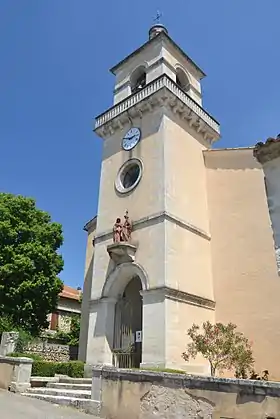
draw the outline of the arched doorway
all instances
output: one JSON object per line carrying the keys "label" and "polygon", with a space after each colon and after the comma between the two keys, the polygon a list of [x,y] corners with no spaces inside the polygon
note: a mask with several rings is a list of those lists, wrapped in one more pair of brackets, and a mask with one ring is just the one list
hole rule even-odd
{"label": "arched doorway", "polygon": [[142,353],[142,298],[140,292],[142,289],[142,284],[139,276],[134,276],[125,287],[123,293],[120,294],[117,302],[115,308],[114,336],[113,349],[113,364],[119,368],[139,368],[141,363]]}

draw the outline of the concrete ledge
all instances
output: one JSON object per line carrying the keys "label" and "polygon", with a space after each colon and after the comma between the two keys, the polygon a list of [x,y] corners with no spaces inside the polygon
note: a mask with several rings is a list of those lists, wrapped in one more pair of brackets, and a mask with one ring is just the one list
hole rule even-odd
{"label": "concrete ledge", "polygon": [[23,364],[31,364],[33,363],[33,359],[26,357],[12,357],[0,356],[0,363],[7,363],[16,365]]}
{"label": "concrete ledge", "polygon": [[246,394],[258,394],[268,395],[274,397],[280,397],[280,382],[275,382],[254,380],[232,379],[200,376],[185,374],[178,374],[140,370],[135,371],[133,370],[118,369],[105,366],[100,369],[93,369],[93,377],[100,377],[101,374],[103,379],[109,379],[112,381],[128,381],[138,383],[149,382],[166,387],[176,388],[180,387],[192,389],[197,389],[233,393],[238,392],[241,390]]}
{"label": "concrete ledge", "polygon": [[27,358],[23,357],[22,358],[6,357],[0,356],[0,388],[7,389],[13,392],[23,392],[30,387],[30,380],[33,361],[31,358]]}

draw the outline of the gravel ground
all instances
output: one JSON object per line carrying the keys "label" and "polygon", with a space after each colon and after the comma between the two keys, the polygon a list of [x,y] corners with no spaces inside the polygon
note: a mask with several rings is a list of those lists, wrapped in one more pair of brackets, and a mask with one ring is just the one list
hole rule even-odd
{"label": "gravel ground", "polygon": [[80,412],[73,408],[54,405],[48,402],[43,401],[0,390],[0,417],[7,419],[97,419],[90,415]]}

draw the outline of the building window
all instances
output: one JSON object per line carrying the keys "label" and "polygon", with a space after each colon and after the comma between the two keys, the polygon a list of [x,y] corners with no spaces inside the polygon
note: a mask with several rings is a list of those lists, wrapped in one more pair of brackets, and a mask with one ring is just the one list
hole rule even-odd
{"label": "building window", "polygon": [[115,182],[115,186],[116,190],[120,193],[127,193],[133,190],[137,186],[141,179],[143,170],[143,163],[138,159],[134,158],[129,160],[123,164],[119,171]]}
{"label": "building window", "polygon": [[189,80],[186,74],[181,68],[177,68],[176,71],[176,83],[180,88],[186,92],[189,90],[190,86]]}
{"label": "building window", "polygon": [[139,66],[132,74],[130,80],[131,88],[131,92],[132,94],[135,93],[140,90],[146,86],[146,70],[144,66]]}

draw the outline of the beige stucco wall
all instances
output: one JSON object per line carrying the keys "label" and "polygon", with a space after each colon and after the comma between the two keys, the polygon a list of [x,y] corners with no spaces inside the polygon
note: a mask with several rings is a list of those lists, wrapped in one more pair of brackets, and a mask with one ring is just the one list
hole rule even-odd
{"label": "beige stucco wall", "polygon": [[199,135],[186,125],[182,126],[180,119],[170,114],[165,116],[163,121],[164,133],[164,163],[165,165],[163,175],[165,179],[165,206],[166,210],[187,222],[207,232],[209,231],[206,184],[206,174],[202,150],[207,149]]}
{"label": "beige stucco wall", "polygon": [[[112,229],[117,217],[122,217],[127,209],[132,220],[137,220],[159,212],[164,209],[164,178],[162,175],[164,171],[163,163],[162,118],[162,111],[160,110],[152,114],[148,115],[143,119],[134,120],[134,126],[138,126],[142,131],[142,138],[139,144],[132,150],[128,152],[121,149],[121,142],[123,137],[130,127],[128,123],[123,129],[104,141],[102,166],[101,171],[97,227],[97,235],[106,231],[112,231]],[[115,190],[114,183],[120,168],[129,158],[137,158],[142,160],[144,166],[142,179],[136,189],[129,194],[123,195],[118,195]]]}
{"label": "beige stucco wall", "polygon": [[251,381],[225,380],[199,377],[195,378],[177,375],[146,372],[111,371],[104,369],[101,374],[100,387],[101,417],[112,417],[116,419],[148,419],[155,417],[164,419],[177,418],[195,419],[199,418],[208,419],[262,419],[269,418],[280,419],[280,408],[279,385],[274,388],[272,383],[263,383]]}
{"label": "beige stucco wall", "polygon": [[79,350],[79,354],[78,356],[79,360],[86,361],[86,351],[88,339],[89,317],[89,302],[93,283],[92,282],[92,278],[94,255],[94,250],[93,241],[95,236],[96,228],[96,222],[92,223],[87,232],[86,258],[85,263],[84,285],[83,288],[83,295],[81,307],[81,322],[80,329]]}
{"label": "beige stucco wall", "polygon": [[[267,192],[268,203],[271,221],[274,237],[274,241],[276,253],[276,258],[278,262],[278,272],[280,276],[280,156],[263,163],[263,169],[265,174],[266,194]],[[280,149],[280,141],[278,144],[279,151]]]}
{"label": "beige stucco wall", "polygon": [[252,148],[242,150],[225,150],[204,152],[205,162],[207,168],[208,196],[212,257],[212,264],[214,283],[214,295],[216,302],[216,321],[220,321],[225,323],[230,321],[238,325],[239,329],[253,342],[253,348],[256,361],[256,370],[259,372],[267,368],[272,379],[280,379],[279,349],[280,341],[280,315],[279,306],[280,284],[276,265],[272,232],[265,191],[264,176],[261,167],[253,157]]}
{"label": "beige stucco wall", "polygon": [[[159,214],[164,211],[208,234],[209,227],[205,168],[202,151],[206,147],[193,137],[194,132],[185,130],[161,110],[152,116],[148,115],[135,126],[142,126],[142,139],[137,147],[129,153],[121,149],[121,139],[127,128],[105,141],[101,175],[97,227],[97,236],[112,231],[113,225],[117,217],[122,217],[127,209],[133,222]],[[163,225],[149,224],[141,226],[133,232],[133,240],[137,245],[136,262],[141,264],[147,272],[150,287],[165,285],[207,297],[213,298],[210,245],[208,240],[173,223],[167,222]],[[144,167],[142,179],[136,189],[129,194],[121,196],[115,191],[114,184],[119,168],[129,158],[140,158]],[[109,266],[107,247],[112,241],[111,237],[107,240],[96,243],[95,250],[96,262],[93,272],[95,283],[91,298],[99,298]],[[188,264],[186,274],[186,259]]]}
{"label": "beige stucco wall", "polygon": [[189,373],[208,375],[209,373],[209,363],[199,355],[194,359],[190,359],[190,362],[185,362],[182,357],[182,353],[186,350],[187,345],[190,341],[187,335],[188,328],[191,328],[194,322],[200,326],[204,322],[208,320],[214,323],[215,321],[215,311],[182,302],[166,299],[165,303],[166,315],[165,325],[166,331],[166,368],[186,370]]}
{"label": "beige stucco wall", "polygon": [[165,232],[166,247],[165,248],[165,267],[166,285],[172,288],[178,289],[185,292],[201,296],[209,299],[213,299],[212,269],[211,268],[211,245],[208,240],[173,223],[167,221]]}
{"label": "beige stucco wall", "polygon": [[[185,121],[184,127],[178,117],[172,116],[169,110],[163,107],[151,114],[145,114],[142,119],[135,120],[134,125],[142,128],[142,138],[137,147],[129,152],[122,150],[121,141],[123,136],[129,128],[128,125],[104,141],[94,258],[91,283],[90,300],[95,301],[101,298],[105,282],[115,267],[108,254],[107,248],[112,242],[112,229],[117,217],[122,217],[127,209],[133,222],[141,222],[133,228],[132,242],[137,248],[135,263],[142,267],[145,272],[148,289],[167,287],[213,300],[213,289],[206,181],[206,174],[202,150],[207,149],[201,136],[193,131]],[[143,350],[147,364],[157,362],[161,365],[168,365],[165,347],[170,340],[169,329],[161,330],[168,315],[169,302],[146,303],[144,298],[143,323],[144,337]],[[88,333],[90,337],[87,350],[87,359],[95,352],[106,353],[109,360],[109,337],[101,337],[101,328],[112,330],[113,324],[101,324],[99,318],[105,319],[113,311],[112,307],[93,307],[89,311],[91,311],[88,321]],[[143,176],[136,189],[129,194],[121,195],[116,192],[114,184],[119,168],[130,158],[139,158],[143,163]],[[188,324],[214,319],[213,313],[201,307],[196,307],[195,316],[188,319]],[[181,346],[172,356],[172,365],[182,365],[181,352]],[[154,219],[160,214],[169,214],[172,219]],[[178,338],[186,331],[183,323],[178,331]],[[185,307],[180,309],[192,314],[193,306],[188,311],[183,302],[177,303]],[[94,342],[90,341],[98,328],[100,335]],[[160,355],[153,342],[156,338],[156,347],[161,346]],[[189,226],[197,229],[197,233],[190,231]],[[109,295],[115,299],[118,295]],[[122,278],[116,278],[120,283]],[[120,287],[119,292],[124,292]]]}
{"label": "beige stucco wall", "polygon": [[69,314],[73,313],[74,314],[80,314],[81,312],[81,305],[80,301],[72,299],[60,297],[58,302],[57,309],[59,312]]}

